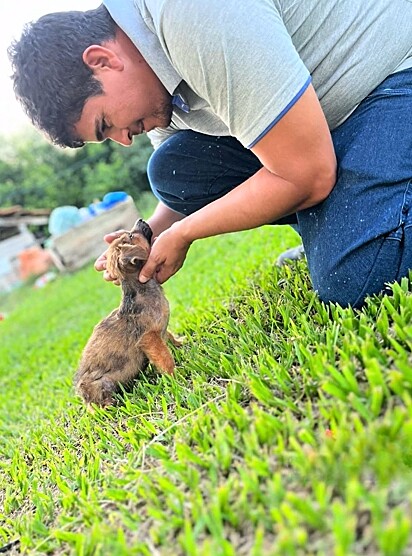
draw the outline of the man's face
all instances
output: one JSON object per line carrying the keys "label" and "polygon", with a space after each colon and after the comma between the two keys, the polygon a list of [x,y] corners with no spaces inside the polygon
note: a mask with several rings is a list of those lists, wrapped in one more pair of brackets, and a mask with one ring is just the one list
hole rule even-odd
{"label": "man's face", "polygon": [[166,128],[171,122],[172,106],[171,96],[143,58],[140,56],[125,64],[120,71],[115,64],[106,64],[94,71],[95,77],[101,82],[103,94],[91,97],[85,103],[80,119],[75,126],[76,135],[84,142],[91,142],[102,141],[108,138],[125,146],[131,145],[133,141],[133,136],[150,131],[156,127]]}

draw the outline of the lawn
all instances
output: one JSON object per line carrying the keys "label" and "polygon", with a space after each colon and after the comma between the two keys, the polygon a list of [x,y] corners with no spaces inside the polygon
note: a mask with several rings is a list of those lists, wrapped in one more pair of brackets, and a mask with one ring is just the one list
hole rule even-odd
{"label": "lawn", "polygon": [[130,392],[121,396],[118,406],[90,415],[73,391],[72,380],[79,357],[94,325],[119,303],[120,291],[90,268],[59,278],[42,289],[24,288],[0,301],[7,318],[0,323],[0,553],[36,555],[183,555],[198,556],[326,555],[412,555],[412,299],[406,280],[393,287],[393,296],[370,299],[362,312],[321,304],[312,290],[304,260],[278,269],[273,261],[282,250],[298,242],[290,228],[268,228],[199,241],[193,246],[182,271],[164,286],[172,310],[170,329],[186,339],[183,348],[173,348],[177,365],[175,377],[159,376],[150,368]]}

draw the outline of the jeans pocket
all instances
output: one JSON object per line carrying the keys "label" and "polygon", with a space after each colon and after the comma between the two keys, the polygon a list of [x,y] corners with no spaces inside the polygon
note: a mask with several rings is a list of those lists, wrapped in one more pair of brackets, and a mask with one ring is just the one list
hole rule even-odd
{"label": "jeans pocket", "polygon": [[367,295],[379,294],[387,289],[387,284],[395,282],[398,278],[400,265],[402,260],[402,247],[404,232],[404,223],[397,228],[386,235],[381,240],[381,244],[361,292],[356,301],[353,305],[356,307],[361,305]]}

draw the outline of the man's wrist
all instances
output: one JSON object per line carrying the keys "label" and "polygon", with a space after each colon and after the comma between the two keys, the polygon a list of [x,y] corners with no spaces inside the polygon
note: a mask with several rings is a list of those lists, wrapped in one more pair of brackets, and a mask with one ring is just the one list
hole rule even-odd
{"label": "man's wrist", "polygon": [[174,223],[171,227],[174,231],[178,233],[182,240],[185,244],[190,245],[197,238],[193,236],[191,217],[190,216]]}

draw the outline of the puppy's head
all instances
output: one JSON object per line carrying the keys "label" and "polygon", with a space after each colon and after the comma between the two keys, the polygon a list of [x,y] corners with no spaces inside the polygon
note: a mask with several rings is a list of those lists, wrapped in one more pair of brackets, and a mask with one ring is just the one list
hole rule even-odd
{"label": "puppy's head", "polygon": [[140,218],[130,232],[126,232],[110,244],[107,254],[107,269],[111,276],[121,280],[131,276],[137,276],[142,267],[149,257],[152,237],[152,231],[149,225]]}
{"label": "puppy's head", "polygon": [[114,382],[106,378],[102,378],[101,380],[93,380],[89,382],[85,380],[80,381],[76,386],[76,390],[79,395],[82,396],[86,403],[89,411],[93,412],[92,403],[104,407],[111,406],[114,400],[113,395],[118,391],[118,385]]}

